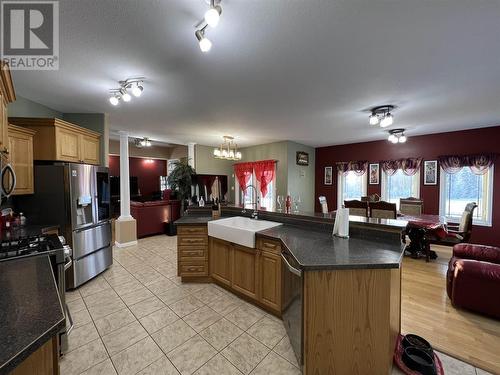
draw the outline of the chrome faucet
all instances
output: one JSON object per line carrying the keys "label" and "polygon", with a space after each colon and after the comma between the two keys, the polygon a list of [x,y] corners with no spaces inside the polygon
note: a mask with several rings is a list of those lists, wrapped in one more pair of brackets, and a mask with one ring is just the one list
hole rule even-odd
{"label": "chrome faucet", "polygon": [[[252,188],[254,193],[252,195],[252,200],[250,204],[253,206],[253,211],[251,215],[251,218],[254,219],[258,219],[258,209],[257,211],[258,205],[258,195],[256,187],[253,185],[249,185],[247,188],[247,189]],[[243,204],[243,208],[242,213],[246,213],[245,206],[245,201]],[[254,198],[255,196],[255,200]]]}

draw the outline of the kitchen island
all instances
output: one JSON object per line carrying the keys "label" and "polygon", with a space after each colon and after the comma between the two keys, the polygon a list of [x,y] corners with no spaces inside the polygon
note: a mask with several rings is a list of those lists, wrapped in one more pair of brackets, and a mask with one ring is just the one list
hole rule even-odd
{"label": "kitchen island", "polygon": [[[387,221],[354,220],[351,224],[351,237],[347,239],[332,237],[331,230],[334,221],[315,217],[310,220],[283,215],[282,225],[256,233],[256,245],[253,249],[208,236],[206,226],[213,218],[206,216],[192,216],[188,215],[176,222],[179,230],[178,246],[181,278],[186,281],[197,281],[195,273],[199,271],[199,281],[216,283],[243,298],[283,318],[291,342],[304,374],[390,374],[392,370],[392,357],[400,327],[401,283],[401,266],[403,250],[400,240],[403,223]],[[279,215],[271,215],[265,219],[280,221]],[[190,258],[188,254],[196,254],[198,258]]]}
{"label": "kitchen island", "polygon": [[0,283],[1,287],[0,300],[0,374],[10,374],[14,375],[23,374],[59,374],[58,363],[58,334],[65,324],[65,318],[48,255],[0,262]]}

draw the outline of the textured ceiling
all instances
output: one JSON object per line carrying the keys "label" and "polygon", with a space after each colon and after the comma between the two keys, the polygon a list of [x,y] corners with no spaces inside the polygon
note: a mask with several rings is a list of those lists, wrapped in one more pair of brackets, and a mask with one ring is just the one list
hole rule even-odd
{"label": "textured ceiling", "polygon": [[[214,45],[208,55],[200,52],[194,36],[194,26],[207,8],[206,0],[61,0],[60,4],[61,46],[60,70],[53,72],[13,72],[18,94],[63,112],[109,112],[112,130],[129,130],[133,136],[149,136],[162,142],[185,143],[191,141],[212,145],[219,143],[223,134],[235,135],[238,143],[245,146],[287,139],[315,146],[381,139],[387,137],[382,130],[368,127],[366,108],[388,103],[398,105],[393,127],[404,127],[412,135],[488,126],[500,124],[500,0],[222,0],[223,14],[218,28],[207,32]],[[107,91],[116,86],[116,81],[133,76],[146,76],[145,93],[140,99],[116,108],[109,105]]]}

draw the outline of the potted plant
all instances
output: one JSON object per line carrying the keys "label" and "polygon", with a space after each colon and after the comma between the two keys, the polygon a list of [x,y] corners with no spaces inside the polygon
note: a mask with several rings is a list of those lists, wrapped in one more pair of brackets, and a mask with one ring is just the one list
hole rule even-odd
{"label": "potted plant", "polygon": [[194,169],[190,166],[187,161],[176,161],[173,163],[174,167],[173,169],[167,177],[167,183],[170,188],[177,193],[178,197],[177,198],[181,200],[181,215],[183,215],[186,206],[185,203],[191,196],[191,188],[194,178],[196,174]]}

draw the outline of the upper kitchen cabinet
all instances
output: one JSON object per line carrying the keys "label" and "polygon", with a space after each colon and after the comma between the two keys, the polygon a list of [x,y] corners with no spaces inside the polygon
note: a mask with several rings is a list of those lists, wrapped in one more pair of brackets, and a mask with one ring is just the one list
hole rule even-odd
{"label": "upper kitchen cabinet", "polygon": [[93,164],[97,165],[100,164],[100,134],[95,132],[56,118],[9,118],[9,123],[32,129],[36,132],[34,139],[34,160],[55,161],[63,161],[77,163]]}
{"label": "upper kitchen cabinet", "polygon": [[13,193],[14,195],[33,194],[34,192],[33,167],[33,138],[36,133],[32,130],[12,125],[8,125],[9,149],[9,159],[16,174],[16,187]]}
{"label": "upper kitchen cabinet", "polygon": [[2,61],[0,63],[0,132],[0,150],[4,151],[8,151],[9,144],[8,135],[8,122],[7,105],[12,102],[16,100],[15,90],[14,89],[9,67],[7,64]]}

